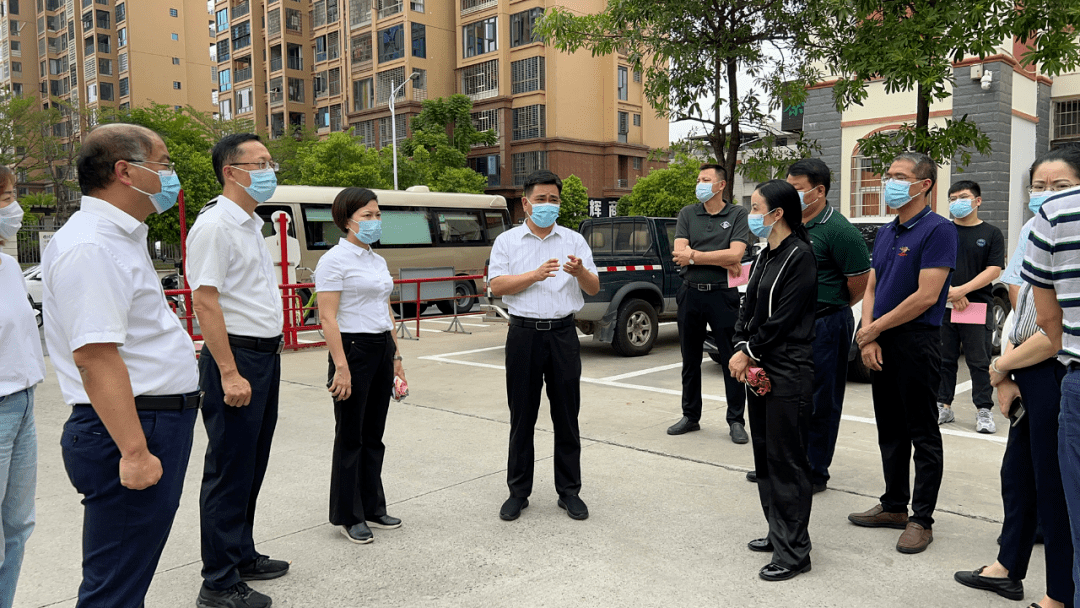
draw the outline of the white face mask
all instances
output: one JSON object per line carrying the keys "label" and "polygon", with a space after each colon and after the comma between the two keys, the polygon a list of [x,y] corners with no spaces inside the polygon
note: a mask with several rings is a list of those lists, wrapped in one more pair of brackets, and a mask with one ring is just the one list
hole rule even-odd
{"label": "white face mask", "polygon": [[17,201],[14,201],[7,206],[0,209],[0,239],[7,240],[14,238],[21,227],[24,214],[22,207]]}

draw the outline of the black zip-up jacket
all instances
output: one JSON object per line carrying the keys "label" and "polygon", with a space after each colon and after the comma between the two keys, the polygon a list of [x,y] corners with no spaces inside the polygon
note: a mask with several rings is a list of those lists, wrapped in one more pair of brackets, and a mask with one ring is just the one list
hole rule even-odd
{"label": "black zip-up jacket", "polygon": [[814,338],[817,291],[817,271],[815,255],[811,246],[792,233],[774,249],[766,248],[759,254],[752,267],[746,294],[735,329],[735,348],[745,353],[759,363],[769,360],[770,354],[785,344],[811,344]]}

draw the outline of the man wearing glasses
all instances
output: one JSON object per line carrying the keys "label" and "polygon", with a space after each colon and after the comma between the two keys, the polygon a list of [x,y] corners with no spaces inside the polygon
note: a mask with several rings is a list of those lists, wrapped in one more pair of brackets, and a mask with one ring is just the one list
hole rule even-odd
{"label": "man wearing glasses", "polygon": [[[951,272],[955,268],[958,238],[955,224],[932,212],[928,202],[936,180],[937,165],[930,157],[914,152],[900,154],[884,173],[882,197],[889,208],[897,211],[897,219],[879,229],[872,256],[872,267],[865,292],[860,331],[855,334],[865,366],[873,370],[872,392],[886,487],[879,504],[863,513],[851,513],[847,519],[858,526],[903,529],[895,549],[904,554],[922,553],[932,541],[933,515],[943,474],[943,454],[936,397],[940,382],[940,327],[945,310]],[[908,483],[912,449],[914,448],[915,478],[913,490]],[[913,516],[907,517],[909,498]]]}
{"label": "man wearing glasses", "polygon": [[203,608],[261,608],[271,605],[270,597],[249,588],[246,581],[273,579],[287,574],[289,563],[257,553],[252,537],[256,503],[267,466],[278,413],[278,404],[283,317],[281,298],[256,207],[275,193],[277,165],[256,134],[233,134],[222,139],[212,150],[213,167],[223,190],[215,206],[202,210],[187,239],[187,276],[193,291],[193,304],[205,341],[199,360],[200,385],[204,393],[203,419],[208,436],[200,503],[204,581],[196,605]]}

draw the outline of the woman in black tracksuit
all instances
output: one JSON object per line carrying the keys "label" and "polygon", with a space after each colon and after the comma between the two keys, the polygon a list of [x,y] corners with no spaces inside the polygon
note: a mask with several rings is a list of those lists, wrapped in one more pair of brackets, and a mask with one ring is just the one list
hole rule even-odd
{"label": "woman in black tracksuit", "polygon": [[753,194],[749,222],[751,231],[769,242],[754,262],[745,298],[735,330],[735,352],[728,365],[733,377],[746,383],[749,367],[762,367],[771,382],[771,389],[763,396],[747,385],[749,419],[760,498],[769,526],[768,537],[749,542],[750,550],[773,553],[771,562],[760,570],[759,577],[769,581],[786,580],[810,570],[808,525],[812,495],[807,447],[814,378],[812,343],[814,336],[817,281],[816,261],[808,234],[802,223],[800,199],[794,187],[779,179],[763,183]]}

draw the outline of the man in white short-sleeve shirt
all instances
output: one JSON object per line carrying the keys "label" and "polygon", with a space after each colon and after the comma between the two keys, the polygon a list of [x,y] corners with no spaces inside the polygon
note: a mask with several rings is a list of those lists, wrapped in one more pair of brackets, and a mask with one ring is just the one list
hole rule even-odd
{"label": "man in white short-sleeve shirt", "polygon": [[208,438],[200,505],[204,581],[195,604],[201,607],[249,608],[270,606],[271,598],[248,587],[247,581],[277,578],[287,573],[290,563],[257,553],[253,538],[254,511],[267,466],[278,413],[278,406],[283,317],[281,294],[262,232],[263,222],[254,210],[274,194],[277,165],[256,134],[233,134],[222,139],[212,150],[213,167],[224,192],[212,207],[203,208],[187,239],[187,277],[193,291],[193,304],[205,341],[199,360],[200,385],[204,392],[203,419]]}
{"label": "man in white short-sleeve shirt", "polygon": [[82,550],[83,581],[78,591],[78,606],[141,607],[178,507],[190,453],[199,400],[197,371],[192,342],[167,304],[147,246],[146,216],[169,209],[176,202],[180,186],[163,140],[152,131],[135,125],[115,124],[95,128],[82,145],[77,162],[79,185],[83,194],[80,210],[56,233],[42,256],[43,304],[46,341],[64,401],[73,408],[60,440],[68,477],[84,499]]}
{"label": "man in white short-sleeve shirt", "polygon": [[581,291],[595,296],[601,288],[590,248],[578,232],[555,224],[559,213],[562,183],[559,177],[547,170],[533,173],[525,181],[522,204],[529,217],[523,224],[499,235],[493,246],[488,270],[491,293],[501,296],[511,315],[505,349],[507,394],[511,419],[507,478],[510,496],[500,509],[500,518],[510,521],[518,518],[532,490],[534,463],[533,435],[543,388],[546,382],[555,437],[555,482],[559,505],[572,519],[586,519],[589,511],[581,498],[580,438],[577,419],[580,407],[580,347],[573,316],[585,304]]}

